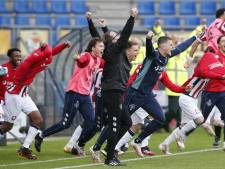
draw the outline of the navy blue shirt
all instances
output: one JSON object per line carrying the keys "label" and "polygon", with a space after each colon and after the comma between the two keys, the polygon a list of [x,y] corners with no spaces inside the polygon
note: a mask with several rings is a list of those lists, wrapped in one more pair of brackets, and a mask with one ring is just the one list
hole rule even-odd
{"label": "navy blue shirt", "polygon": [[159,51],[155,50],[151,41],[151,39],[146,39],[146,57],[143,62],[142,68],[140,70],[136,79],[133,83],[131,87],[143,93],[150,93],[158,80],[163,70],[164,70],[169,58],[177,55],[181,53],[187,49],[196,39],[196,37],[194,36],[183,42],[177,46],[171,52],[171,56],[167,57],[162,56]]}

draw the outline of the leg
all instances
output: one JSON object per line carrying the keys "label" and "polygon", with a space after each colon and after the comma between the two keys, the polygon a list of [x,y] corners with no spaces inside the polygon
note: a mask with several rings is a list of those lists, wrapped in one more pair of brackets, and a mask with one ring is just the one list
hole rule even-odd
{"label": "leg", "polygon": [[64,106],[62,119],[61,121],[46,129],[41,133],[43,134],[38,134],[35,138],[35,147],[38,152],[40,152],[41,148],[41,146],[43,139],[44,138],[51,135],[61,131],[69,127],[71,124],[75,115],[77,112],[79,105],[79,99],[76,93],[72,92],[67,92],[65,98],[65,102]]}
{"label": "leg", "polygon": [[84,96],[86,97],[83,97],[82,103],[79,110],[82,115],[84,120],[83,125],[82,123],[83,129],[80,138],[78,140],[78,146],[80,147],[84,147],[86,142],[90,140],[96,133],[97,129],[96,131],[95,115],[92,103],[91,104],[91,100],[89,96]]}

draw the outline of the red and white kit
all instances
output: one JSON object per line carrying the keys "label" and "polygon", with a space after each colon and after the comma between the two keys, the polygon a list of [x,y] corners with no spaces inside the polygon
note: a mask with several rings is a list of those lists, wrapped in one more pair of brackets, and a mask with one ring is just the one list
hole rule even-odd
{"label": "red and white kit", "polygon": [[5,94],[5,109],[6,111],[4,119],[12,124],[21,112],[28,114],[34,111],[38,110],[38,109],[33,101],[28,94],[28,88],[29,86],[33,81],[36,75],[46,69],[51,62],[52,62],[53,56],[57,54],[67,47],[65,44],[61,44],[52,49],[49,45],[42,46],[41,48],[40,48],[36,50],[21,63],[17,68],[14,74],[13,83],[11,87],[7,89],[7,91]]}

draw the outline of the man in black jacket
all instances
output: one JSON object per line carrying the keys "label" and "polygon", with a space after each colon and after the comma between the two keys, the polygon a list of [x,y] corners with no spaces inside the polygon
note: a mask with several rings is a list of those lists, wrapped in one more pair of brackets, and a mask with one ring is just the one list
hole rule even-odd
{"label": "man in black jacket", "polygon": [[105,66],[103,70],[102,89],[102,94],[104,102],[104,110],[108,115],[107,148],[107,159],[105,160],[105,164],[113,166],[121,165],[120,161],[116,158],[114,154],[115,146],[117,142],[129,128],[132,123],[129,114],[122,110],[122,102],[121,98],[124,93],[126,89],[126,84],[129,77],[129,73],[131,68],[131,65],[127,57],[124,56],[123,52],[127,45],[128,41],[133,29],[135,17],[137,16],[138,12],[136,8],[131,8],[131,15],[122,31],[120,35],[116,34],[117,33],[111,31],[107,32],[104,36],[105,45],[106,47],[104,53]]}

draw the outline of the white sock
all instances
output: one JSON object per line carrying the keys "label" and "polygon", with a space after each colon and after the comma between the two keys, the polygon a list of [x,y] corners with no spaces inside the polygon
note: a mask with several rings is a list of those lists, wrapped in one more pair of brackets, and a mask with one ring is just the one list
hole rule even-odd
{"label": "white sock", "polygon": [[192,130],[196,128],[197,128],[197,124],[193,121],[195,120],[192,120],[190,121],[181,128],[180,131],[185,137],[186,135],[186,134],[190,132]]}
{"label": "white sock", "polygon": [[178,127],[174,130],[173,131],[162,143],[163,144],[169,146],[172,142],[176,140],[176,139],[175,135],[178,130],[179,132],[179,127]]}
{"label": "white sock", "polygon": [[151,137],[151,135],[147,137],[142,141],[141,146],[141,147],[145,147],[149,145],[149,140]]}
{"label": "white sock", "polygon": [[115,149],[116,150],[120,149],[123,145],[129,142],[132,138],[134,134],[132,135],[128,130],[124,135],[119,141],[116,146]]}
{"label": "white sock", "polygon": [[72,136],[69,141],[66,145],[66,147],[68,147],[73,148],[73,147],[76,143],[78,140],[80,136],[82,131],[82,127],[79,125],[75,130]]}
{"label": "white sock", "polygon": [[34,127],[30,126],[26,137],[23,144],[23,147],[28,148],[29,148],[32,143],[32,142],[37,134],[38,133],[38,129]]}

